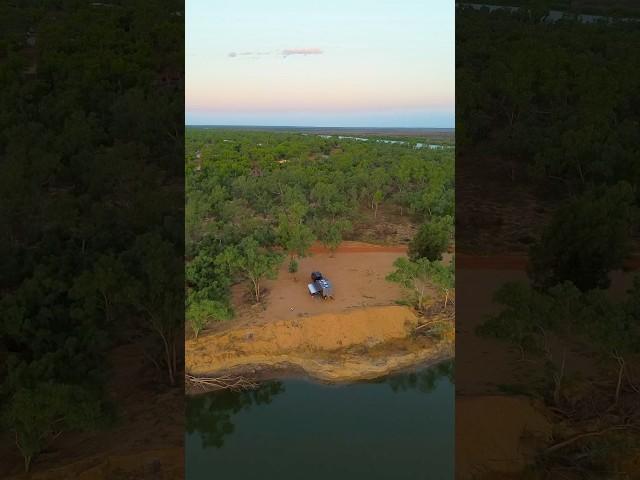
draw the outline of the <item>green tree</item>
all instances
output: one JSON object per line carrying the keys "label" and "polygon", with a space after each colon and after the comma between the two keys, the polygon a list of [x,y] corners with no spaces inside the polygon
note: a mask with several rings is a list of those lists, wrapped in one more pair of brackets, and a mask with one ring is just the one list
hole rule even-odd
{"label": "green tree", "polygon": [[422,310],[425,296],[430,285],[430,262],[426,259],[420,259],[414,262],[404,257],[400,257],[394,263],[395,270],[386,277],[387,280],[399,284],[410,291],[414,301],[418,310]]}
{"label": "green tree", "polygon": [[448,216],[441,217],[437,217],[422,225],[409,246],[409,256],[412,260],[416,260],[420,258],[426,258],[431,261],[441,260],[443,254],[447,249],[452,238],[453,222],[452,216]]}
{"label": "green tree", "polygon": [[231,312],[228,307],[221,302],[212,300],[205,299],[200,301],[194,300],[190,301],[187,309],[186,316],[193,330],[196,340],[200,332],[212,321],[214,322],[227,320],[231,318]]}
{"label": "green tree", "polygon": [[253,292],[256,303],[260,302],[261,294],[261,281],[265,278],[275,278],[278,267],[282,260],[282,256],[276,253],[271,252],[260,246],[254,238],[248,237],[241,242],[239,246],[232,246],[228,247],[218,256],[217,261],[219,264],[227,266],[232,272],[239,272],[246,276],[251,282],[253,286]]}
{"label": "green tree", "polygon": [[298,271],[299,266],[297,261],[293,258],[291,258],[288,266],[288,270],[294,277],[295,280],[295,276]]}
{"label": "green tree", "polygon": [[330,251],[332,256],[342,242],[344,234],[352,230],[352,223],[346,219],[341,219],[335,220],[323,219],[317,223],[316,230],[318,238]]}
{"label": "green tree", "polygon": [[621,183],[613,187],[600,188],[572,200],[556,211],[549,225],[545,228],[539,241],[531,247],[529,274],[537,288],[548,288],[554,285],[569,281],[584,291],[595,288],[606,288],[610,281],[608,275],[610,271],[621,267],[630,250],[632,229],[637,215],[632,187],[625,183]]}
{"label": "green tree", "polygon": [[145,320],[145,325],[156,337],[161,347],[163,360],[167,372],[170,386],[175,384],[178,365],[178,341],[182,340],[184,312],[183,294],[184,290],[184,278],[176,274],[183,263],[182,257],[175,252],[175,246],[155,233],[149,233],[138,237],[127,256],[131,261],[135,279],[130,282],[130,288],[128,292],[129,300]]}
{"label": "green tree", "polygon": [[14,433],[16,445],[24,458],[24,471],[29,472],[33,459],[54,440],[65,431],[95,429],[104,419],[101,400],[80,387],[54,383],[41,383],[33,387],[21,387],[13,395],[3,412],[2,423]]}
{"label": "green tree", "polygon": [[312,230],[304,222],[304,218],[306,211],[306,207],[299,203],[292,204],[287,213],[283,213],[279,215],[279,221],[277,231],[279,241],[292,258],[295,256],[304,257],[308,254],[309,249],[315,239]]}
{"label": "green tree", "polygon": [[455,259],[452,259],[448,266],[438,261],[432,262],[431,261],[429,270],[430,280],[441,292],[444,297],[444,306],[446,309],[451,292],[454,288],[455,284]]}

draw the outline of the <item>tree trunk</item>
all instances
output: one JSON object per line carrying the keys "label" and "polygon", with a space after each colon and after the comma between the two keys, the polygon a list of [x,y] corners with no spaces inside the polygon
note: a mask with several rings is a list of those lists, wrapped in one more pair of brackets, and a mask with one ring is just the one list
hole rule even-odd
{"label": "tree trunk", "polygon": [[256,303],[259,303],[260,297],[260,288],[259,283],[257,279],[252,278],[252,280],[254,287],[254,292],[256,300]]}
{"label": "tree trunk", "polygon": [[422,309],[424,292],[424,287],[422,287],[419,291],[416,289],[418,292],[418,308],[421,312]]}
{"label": "tree trunk", "polygon": [[105,292],[101,291],[104,300],[105,308],[105,315],[107,323],[110,323],[110,307],[109,303],[108,298]]}
{"label": "tree trunk", "polygon": [[564,375],[565,370],[566,356],[566,350],[563,351],[561,366],[559,374],[554,375],[554,381],[555,385],[554,392],[554,402],[557,407],[560,403],[560,397]]}
{"label": "tree trunk", "polygon": [[617,382],[616,386],[615,397],[615,405],[618,405],[621,389],[622,383],[622,379],[624,374],[625,368],[625,363],[624,358],[616,354],[615,357],[619,364],[619,369]]}
{"label": "tree trunk", "polygon": [[584,186],[585,183],[585,180],[582,168],[581,162],[578,159],[577,164],[577,168],[581,182]]}
{"label": "tree trunk", "polygon": [[172,342],[173,360],[173,368],[174,376],[176,372],[177,374],[177,354],[175,340]]}
{"label": "tree trunk", "polygon": [[161,333],[161,337],[165,348],[165,355],[170,385],[173,386],[175,383],[174,373],[173,366],[172,358],[168,342],[165,335]]}

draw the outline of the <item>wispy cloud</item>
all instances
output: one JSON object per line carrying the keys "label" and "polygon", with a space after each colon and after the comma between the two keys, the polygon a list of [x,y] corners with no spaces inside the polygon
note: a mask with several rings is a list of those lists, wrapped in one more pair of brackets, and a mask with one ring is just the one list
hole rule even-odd
{"label": "wispy cloud", "polygon": [[293,55],[317,55],[325,53],[321,49],[317,48],[292,48],[288,49],[284,49],[279,52],[267,52],[263,51],[255,52],[250,51],[242,52],[237,52],[233,51],[228,54],[228,57],[233,58],[239,57],[258,58],[262,56],[266,56],[270,55],[287,57]]}
{"label": "wispy cloud", "polygon": [[321,49],[317,48],[294,48],[290,49],[284,49],[281,54],[286,57],[292,55],[316,55],[325,53]]}

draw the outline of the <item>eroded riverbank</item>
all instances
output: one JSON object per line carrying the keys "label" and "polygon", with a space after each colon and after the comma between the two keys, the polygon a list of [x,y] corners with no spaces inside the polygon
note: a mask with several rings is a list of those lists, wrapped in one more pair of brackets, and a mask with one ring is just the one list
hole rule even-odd
{"label": "eroded riverbank", "polygon": [[[231,326],[222,331],[187,341],[186,356],[186,371],[193,376],[205,376],[229,374],[246,376],[250,378],[277,378],[283,373],[294,371],[324,382],[340,383],[377,378],[417,365],[435,363],[453,357],[453,337],[446,337],[441,340],[413,334],[420,320],[411,309],[401,306],[378,307],[350,309],[340,313],[319,315],[294,319],[261,322],[257,324]],[[440,320],[434,317],[428,321]]]}

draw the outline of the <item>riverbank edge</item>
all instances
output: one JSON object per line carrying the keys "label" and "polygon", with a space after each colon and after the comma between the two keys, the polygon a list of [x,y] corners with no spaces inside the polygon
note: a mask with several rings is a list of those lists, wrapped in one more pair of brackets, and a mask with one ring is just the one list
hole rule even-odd
{"label": "riverbank edge", "polygon": [[[343,385],[376,380],[387,376],[434,366],[447,361],[455,360],[454,346],[450,343],[445,341],[438,344],[437,348],[406,355],[395,355],[388,358],[393,359],[401,358],[390,364],[386,364],[384,368],[376,369],[374,364],[376,360],[372,358],[369,365],[374,368],[354,374],[339,374],[327,375],[324,371],[305,368],[302,364],[308,364],[312,359],[300,362],[293,359],[260,363],[247,363],[223,370],[199,373],[193,376],[197,378],[226,376],[233,377],[242,377],[252,382],[258,383],[276,380],[293,379],[300,379],[327,385]],[[190,385],[185,381],[185,394],[191,396],[209,393],[213,391],[222,390],[219,388]]]}

